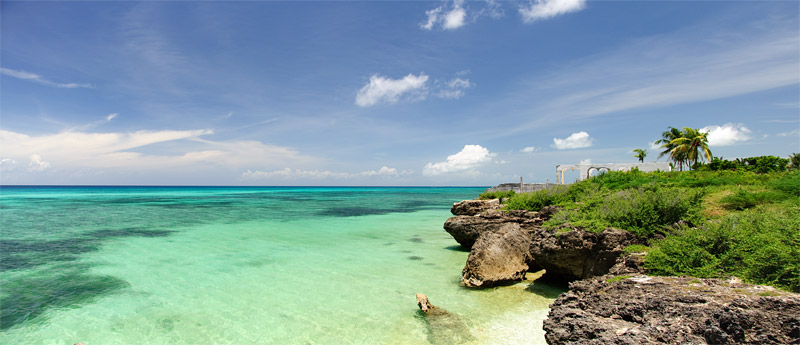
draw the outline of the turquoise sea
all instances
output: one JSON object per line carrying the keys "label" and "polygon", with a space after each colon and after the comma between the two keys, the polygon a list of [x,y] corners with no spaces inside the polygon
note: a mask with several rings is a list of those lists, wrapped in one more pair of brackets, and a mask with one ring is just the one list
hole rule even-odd
{"label": "turquoise sea", "polygon": [[[1,187],[0,194],[0,344],[252,344],[415,344],[464,342],[478,344],[544,344],[541,324],[560,289],[539,283],[526,282],[485,290],[470,290],[459,286],[460,272],[468,256],[442,228],[453,202],[476,197],[483,188],[164,187]],[[417,311],[415,293],[426,293],[434,304],[447,309],[454,317],[458,336],[448,340]]]}

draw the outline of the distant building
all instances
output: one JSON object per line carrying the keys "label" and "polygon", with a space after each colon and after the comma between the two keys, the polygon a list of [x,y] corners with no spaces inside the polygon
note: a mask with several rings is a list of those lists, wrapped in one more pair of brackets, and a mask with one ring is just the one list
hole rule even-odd
{"label": "distant building", "polygon": [[644,172],[659,171],[672,171],[672,168],[669,163],[665,162],[661,163],[657,162],[655,163],[592,163],[584,164],[562,165],[557,165],[556,168],[557,175],[556,182],[558,184],[564,184],[564,172],[576,170],[579,172],[579,177],[578,181],[584,180],[591,176],[592,171],[600,172],[605,171],[629,171],[634,168]]}
{"label": "distant building", "polygon": [[579,181],[584,180],[592,176],[592,172],[625,171],[629,171],[634,168],[644,172],[659,171],[672,171],[672,166],[668,163],[597,163],[564,165],[557,165],[556,168],[557,175],[555,184],[549,183],[523,183],[522,176],[519,183],[503,183],[497,186],[486,189],[486,192],[490,192],[507,191],[512,190],[517,193],[529,193],[544,189],[556,184],[565,184],[564,179],[564,171],[579,171]]}

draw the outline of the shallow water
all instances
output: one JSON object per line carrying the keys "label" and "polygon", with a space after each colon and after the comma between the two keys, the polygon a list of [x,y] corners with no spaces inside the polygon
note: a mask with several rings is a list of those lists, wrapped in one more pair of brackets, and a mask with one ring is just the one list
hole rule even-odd
{"label": "shallow water", "polygon": [[[468,256],[442,228],[452,202],[472,198],[482,191],[478,188],[303,188],[119,187],[3,187],[0,193],[0,278],[3,284],[0,293],[0,343],[17,344],[170,344],[404,344],[465,342],[479,344],[544,343],[541,324],[559,288],[527,282],[486,290],[470,290],[458,286],[460,270]],[[443,333],[418,313],[414,294],[423,292],[457,318],[458,337],[438,338]]]}

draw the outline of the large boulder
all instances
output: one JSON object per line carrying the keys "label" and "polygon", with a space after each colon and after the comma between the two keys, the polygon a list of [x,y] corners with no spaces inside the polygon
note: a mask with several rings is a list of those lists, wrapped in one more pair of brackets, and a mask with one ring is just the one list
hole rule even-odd
{"label": "large boulder", "polygon": [[480,235],[487,232],[494,232],[507,223],[505,219],[499,218],[490,219],[477,216],[458,216],[447,219],[444,224],[444,228],[464,249],[471,249],[473,245]]}
{"label": "large boulder", "polygon": [[462,273],[462,285],[469,287],[488,287],[515,281],[523,280],[528,269],[531,259],[529,250],[531,238],[529,233],[521,228],[518,223],[506,223],[495,231],[483,233],[473,245]]}
{"label": "large boulder", "polygon": [[775,344],[800,344],[800,295],[781,291],[769,287],[746,284],[733,280],[700,279],[688,277],[607,276],[570,283],[570,291],[560,295],[552,305],[548,317],[543,324],[547,344]]}
{"label": "large boulder", "polygon": [[499,199],[492,199],[490,200],[466,200],[459,202],[454,203],[451,209],[451,214],[456,215],[474,216],[484,211],[492,209],[499,209],[501,206]]}
{"label": "large boulder", "polygon": [[532,229],[537,227],[542,224],[543,220],[538,213],[534,212],[519,210],[514,210],[506,211],[498,209],[487,209],[474,216],[459,215],[448,219],[444,224],[444,228],[460,245],[466,249],[470,249],[481,234],[495,231],[504,225],[510,223],[514,223],[518,224],[525,229]]}
{"label": "large boulder", "polygon": [[549,277],[558,277],[565,280],[583,279],[607,274],[627,246],[637,243],[637,238],[632,234],[624,230],[609,228],[600,233],[595,233],[578,229],[574,229],[564,233],[557,233],[540,228],[532,233],[530,252],[533,259],[538,265],[545,269]]}

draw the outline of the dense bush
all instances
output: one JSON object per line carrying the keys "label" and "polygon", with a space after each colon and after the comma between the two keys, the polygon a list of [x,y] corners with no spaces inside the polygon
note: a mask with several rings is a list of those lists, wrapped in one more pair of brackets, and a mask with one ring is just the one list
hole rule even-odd
{"label": "dense bush", "polygon": [[[563,208],[543,224],[550,229],[564,228],[564,224],[592,231],[601,231],[609,226],[624,229],[636,235],[651,246],[645,265],[652,274],[718,277],[733,275],[754,283],[773,285],[796,291],[800,289],[800,170],[760,173],[756,167],[781,167],[772,156],[764,156],[759,159],[738,161],[752,168],[714,171],[709,169],[686,172],[611,172],[567,186],[560,186],[535,193],[516,194],[507,201],[508,209],[524,209],[536,211],[547,205],[558,205]],[[649,250],[641,246],[630,250]]]}
{"label": "dense bush", "polygon": [[740,170],[745,171],[750,171],[758,173],[782,172],[786,170],[791,160],[774,156],[759,156],[755,157],[739,158],[732,161],[714,157],[707,165],[700,162],[693,165],[692,169],[700,171]]}
{"label": "dense bush", "polygon": [[750,192],[743,190],[738,190],[735,194],[727,196],[722,199],[723,206],[728,209],[741,210],[747,209],[759,205],[779,201],[786,199],[786,194],[774,191]]}
{"label": "dense bush", "polygon": [[602,197],[596,197],[580,204],[571,207],[567,205],[566,209],[556,214],[547,222],[546,226],[553,228],[565,223],[591,231],[599,232],[609,226],[626,230],[646,240],[666,227],[682,220],[694,221],[699,210],[703,194],[701,191],[690,191],[683,188],[675,188],[648,186],[617,191]]}
{"label": "dense bush", "polygon": [[507,209],[518,209],[534,211],[540,211],[543,207],[556,204],[567,201],[571,197],[567,194],[569,187],[568,185],[557,185],[549,188],[530,193],[522,193],[514,195],[507,201],[506,206]]}
{"label": "dense bush", "polygon": [[768,186],[774,190],[782,192],[792,196],[800,196],[800,171],[793,171],[773,180],[769,181]]}
{"label": "dense bush", "polygon": [[509,191],[505,191],[485,192],[480,194],[479,197],[480,200],[499,199],[505,198],[509,198],[515,195],[515,191],[511,190],[507,190]]}
{"label": "dense bush", "polygon": [[734,275],[753,283],[774,285],[800,293],[800,219],[797,215],[798,210],[756,208],[744,212],[732,214],[717,222],[710,222],[699,228],[684,227],[675,234],[653,243],[646,258],[645,267],[654,274],[673,275],[689,275],[699,277],[717,277]]}
{"label": "dense bush", "polygon": [[614,227],[627,230],[642,238],[649,238],[664,226],[673,224],[683,219],[694,218],[689,211],[699,211],[703,193],[699,191],[691,191],[681,188],[658,188],[652,187],[625,190],[609,195],[598,209],[598,216]]}

